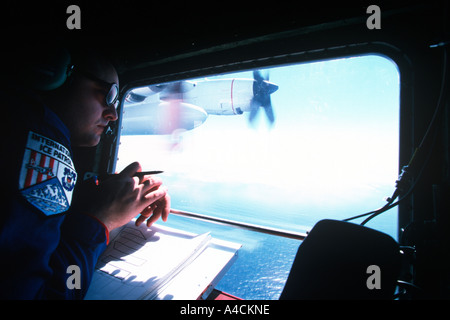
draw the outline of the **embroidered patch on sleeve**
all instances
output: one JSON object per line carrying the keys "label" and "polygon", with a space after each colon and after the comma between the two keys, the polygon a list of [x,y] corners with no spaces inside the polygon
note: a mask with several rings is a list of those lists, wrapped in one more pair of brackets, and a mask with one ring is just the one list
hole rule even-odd
{"label": "embroidered patch on sleeve", "polygon": [[26,199],[45,214],[49,215],[61,213],[69,209],[77,176],[69,150],[63,145],[43,136],[30,131],[28,137],[19,178],[19,190]]}

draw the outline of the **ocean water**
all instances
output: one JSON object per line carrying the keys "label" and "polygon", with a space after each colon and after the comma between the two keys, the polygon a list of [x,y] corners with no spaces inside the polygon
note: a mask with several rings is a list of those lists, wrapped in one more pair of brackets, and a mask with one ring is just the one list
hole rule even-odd
{"label": "ocean water", "polygon": [[238,252],[238,258],[231,267],[216,287],[216,288],[244,299],[273,300],[278,298],[283,288],[300,241],[273,236],[264,234],[186,218],[172,215],[166,225],[176,228],[198,233],[211,232],[213,237],[242,244],[242,248]]}

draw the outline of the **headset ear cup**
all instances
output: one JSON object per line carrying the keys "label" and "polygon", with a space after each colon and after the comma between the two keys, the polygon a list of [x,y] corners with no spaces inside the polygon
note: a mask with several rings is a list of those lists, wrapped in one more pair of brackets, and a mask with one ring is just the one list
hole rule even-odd
{"label": "headset ear cup", "polygon": [[28,85],[37,90],[48,91],[56,89],[63,85],[66,80],[70,70],[71,62],[71,58],[67,49],[60,47],[56,47],[52,46],[36,54],[36,52],[27,64],[29,66],[24,71],[25,73],[23,79],[26,85]]}
{"label": "headset ear cup", "polygon": [[69,52],[64,48],[50,48],[50,50],[46,50],[37,55],[37,61],[31,65],[29,76],[29,82],[32,87],[38,90],[47,91],[56,89],[63,85],[67,78],[68,73],[70,69],[70,63],[71,61]]}

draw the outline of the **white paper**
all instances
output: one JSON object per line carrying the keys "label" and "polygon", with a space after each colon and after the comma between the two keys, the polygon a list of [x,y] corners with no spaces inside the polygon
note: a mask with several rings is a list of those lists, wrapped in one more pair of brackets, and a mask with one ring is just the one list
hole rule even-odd
{"label": "white paper", "polygon": [[128,299],[132,300],[139,299],[152,299],[166,284],[203,251],[211,240],[210,233],[196,235],[173,229],[159,226],[146,227],[145,223],[138,227],[132,221],[126,225],[110,235],[110,243],[98,261],[90,287],[84,299],[91,300]]}

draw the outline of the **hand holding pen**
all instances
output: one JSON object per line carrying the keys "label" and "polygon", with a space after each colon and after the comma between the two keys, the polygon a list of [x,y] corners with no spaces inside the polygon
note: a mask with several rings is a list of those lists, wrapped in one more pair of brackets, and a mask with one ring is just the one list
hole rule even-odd
{"label": "hand holding pen", "polygon": [[138,225],[145,221],[148,228],[161,217],[164,222],[168,217],[170,209],[170,197],[167,189],[160,178],[151,176],[157,174],[162,173],[162,171],[142,171],[139,163],[135,162],[123,169],[120,173],[116,174],[97,175],[93,174],[86,176],[87,180],[93,181],[96,183],[86,183],[86,190],[87,194],[84,198],[83,211],[88,213],[100,220],[109,231],[121,226],[137,216],[136,224]]}

